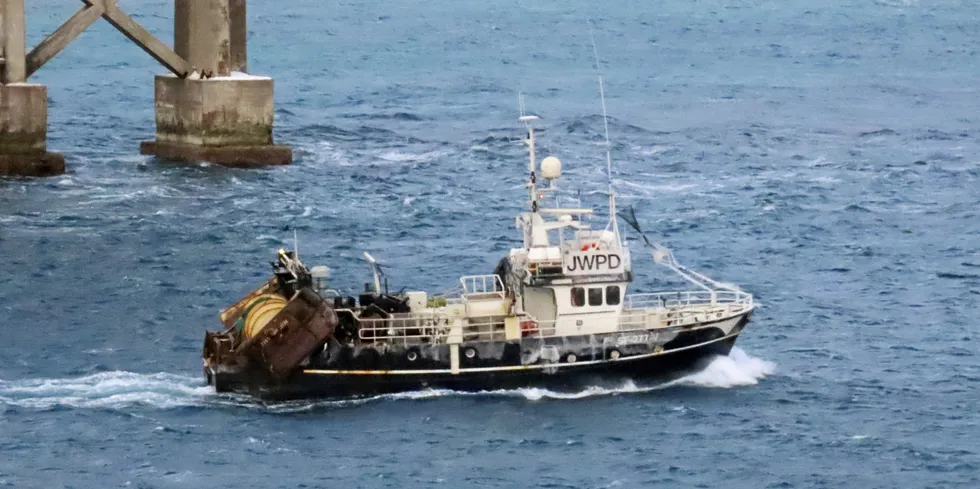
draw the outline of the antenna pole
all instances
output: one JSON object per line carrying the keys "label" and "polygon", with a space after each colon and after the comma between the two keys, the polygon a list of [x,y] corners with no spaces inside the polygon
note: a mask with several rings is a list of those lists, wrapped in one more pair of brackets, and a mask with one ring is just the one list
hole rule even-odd
{"label": "antenna pole", "polygon": [[609,138],[609,133],[606,106],[604,99],[604,89],[599,57],[593,32],[590,25],[590,34],[599,82],[600,95],[604,125],[607,163],[607,179],[609,202],[610,223],[619,242],[619,232],[616,214],[615,195],[613,188],[611,173],[611,146]]}
{"label": "antenna pole", "polygon": [[535,173],[536,163],[534,129],[530,122],[538,118],[532,115],[525,115],[524,103],[523,98],[523,93],[519,94],[520,114],[519,120],[524,123],[525,127],[528,131],[528,138],[526,142],[529,146],[529,167],[530,179],[528,185],[532,212],[536,213],[538,208],[537,199],[536,180],[537,178]]}
{"label": "antenna pole", "polygon": [[537,212],[537,192],[536,188],[535,161],[536,157],[535,152],[535,147],[534,130],[533,126],[528,125],[529,137],[529,161],[530,183],[530,187],[532,206],[532,212]]}

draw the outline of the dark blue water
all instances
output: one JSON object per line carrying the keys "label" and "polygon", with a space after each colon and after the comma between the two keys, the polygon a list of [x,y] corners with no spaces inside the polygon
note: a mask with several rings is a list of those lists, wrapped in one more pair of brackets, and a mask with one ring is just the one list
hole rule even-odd
{"label": "dark blue water", "polygon": [[[163,69],[101,21],[34,77],[50,87],[50,147],[67,154],[69,173],[48,180],[0,180],[0,485],[19,488],[582,487],[897,488],[980,487],[978,315],[980,311],[980,10],[969,1],[861,0],[834,2],[626,2],[601,8],[591,2],[322,2],[297,0],[250,4],[250,71],[276,77],[277,139],[294,147],[297,161],[289,167],[249,171],[159,162],[138,156],[138,143],[153,136],[152,76]],[[199,368],[203,331],[218,328],[217,312],[265,280],[275,248],[289,244],[296,229],[305,261],[330,265],[338,287],[359,288],[370,272],[359,256],[365,249],[389,264],[391,286],[448,290],[462,274],[487,273],[518,239],[512,218],[522,207],[525,162],[516,110],[519,90],[540,120],[539,150],[562,157],[567,171],[562,185],[584,205],[601,207],[605,202],[601,111],[588,31],[591,18],[603,61],[617,191],[682,262],[753,292],[763,306],[730,357],[716,359],[705,371],[666,385],[606,385],[568,396],[537,390],[485,393],[422,392],[357,401],[267,405],[208,393]],[[78,7],[71,2],[28,0],[29,38],[33,46]],[[119,2],[164,40],[172,37],[170,1]],[[634,292],[665,285],[666,276],[637,251],[635,267],[643,271]]]}

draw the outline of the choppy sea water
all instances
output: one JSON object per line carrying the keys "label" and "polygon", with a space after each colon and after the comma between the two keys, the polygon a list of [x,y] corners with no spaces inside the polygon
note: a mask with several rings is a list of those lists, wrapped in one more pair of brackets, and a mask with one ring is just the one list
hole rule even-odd
{"label": "choppy sea water", "polygon": [[[977,323],[980,298],[980,123],[979,10],[967,1],[732,2],[718,1],[593,6],[585,2],[340,3],[298,1],[250,4],[250,71],[276,77],[277,139],[294,147],[297,161],[289,167],[246,171],[199,164],[175,165],[138,156],[138,141],[153,138],[152,77],[162,69],[101,21],[34,77],[50,89],[50,148],[67,153],[69,174],[45,180],[0,180],[0,443],[0,486],[23,488],[140,487],[820,487],[979,487]],[[565,197],[601,209],[605,201],[603,127],[588,27],[591,19],[602,60],[615,164],[613,178],[622,205],[634,204],[640,219],[682,262],[753,292],[762,306],[730,357],[716,358],[701,372],[664,384],[601,385],[570,395],[535,389],[468,394],[428,391],[358,400],[260,404],[238,396],[215,396],[204,386],[199,359],[204,330],[217,327],[217,312],[265,280],[275,248],[290,244],[295,229],[305,261],[332,266],[335,286],[356,289],[369,277],[362,250],[388,263],[392,287],[452,288],[460,274],[487,273],[518,239],[512,218],[523,207],[524,158],[516,95],[524,91],[528,110],[539,115],[539,151],[563,158]],[[71,1],[31,0],[28,9],[31,46],[73,13]],[[118,2],[164,40],[172,36],[170,1]],[[634,251],[638,292],[676,285]]]}

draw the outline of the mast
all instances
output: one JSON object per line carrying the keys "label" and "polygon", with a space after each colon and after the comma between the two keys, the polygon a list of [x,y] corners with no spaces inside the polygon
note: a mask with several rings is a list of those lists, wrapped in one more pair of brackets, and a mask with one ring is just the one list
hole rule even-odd
{"label": "mast", "polygon": [[592,44],[599,84],[600,96],[604,126],[606,151],[607,173],[607,179],[609,206],[609,225],[612,226],[618,245],[622,246],[618,225],[616,212],[615,193],[613,187],[611,173],[611,146],[609,138],[608,120],[604,95],[604,88],[600,64],[594,35],[590,27],[590,37]]}
{"label": "mast", "polygon": [[526,142],[529,146],[529,164],[528,168],[529,174],[529,180],[528,187],[532,213],[536,213],[538,208],[536,181],[536,161],[535,148],[534,129],[530,122],[538,119],[538,117],[533,115],[525,115],[524,108],[523,94],[519,94],[520,114],[519,120],[523,122],[528,132],[528,138]]}

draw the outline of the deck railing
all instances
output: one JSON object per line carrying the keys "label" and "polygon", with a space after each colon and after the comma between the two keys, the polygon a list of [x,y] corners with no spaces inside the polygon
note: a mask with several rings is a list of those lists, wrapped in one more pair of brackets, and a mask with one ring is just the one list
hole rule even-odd
{"label": "deck railing", "polygon": [[[412,315],[404,317],[358,319],[359,326],[358,331],[359,338],[364,341],[380,341],[401,344],[431,343],[435,344],[449,343],[453,340],[464,341],[503,341],[507,339],[505,323],[501,321],[492,321],[474,322],[461,321],[458,326],[454,324],[455,320],[448,317],[427,317],[423,315]],[[519,319],[518,327],[523,338],[542,338],[555,336],[555,321],[537,321],[527,315]]]}
{"label": "deck railing", "polygon": [[693,306],[700,306],[719,305],[723,306],[736,305],[752,306],[753,298],[751,294],[739,291],[719,290],[712,291],[700,290],[692,290],[690,291],[664,292],[627,295],[624,299],[624,309],[631,309],[681,308]]}
{"label": "deck railing", "polygon": [[[624,299],[624,308],[617,320],[617,331],[645,330],[651,328],[688,325],[723,317],[750,307],[753,303],[751,294],[732,291],[686,291],[628,295]],[[463,341],[503,341],[508,339],[504,317],[471,322],[461,318],[432,312],[395,314],[387,318],[359,318],[358,336],[363,341],[374,341],[395,344],[442,344]],[[523,338],[547,338],[556,336],[556,321],[539,321],[528,315],[518,316],[519,335]]]}
{"label": "deck railing", "polygon": [[491,274],[489,275],[484,275],[464,276],[459,279],[462,285],[462,295],[466,298],[477,298],[490,296],[504,298],[505,294],[505,289],[499,275]]}
{"label": "deck railing", "polygon": [[618,331],[628,331],[648,328],[647,319],[647,312],[644,310],[628,310],[624,309],[618,319]]}

